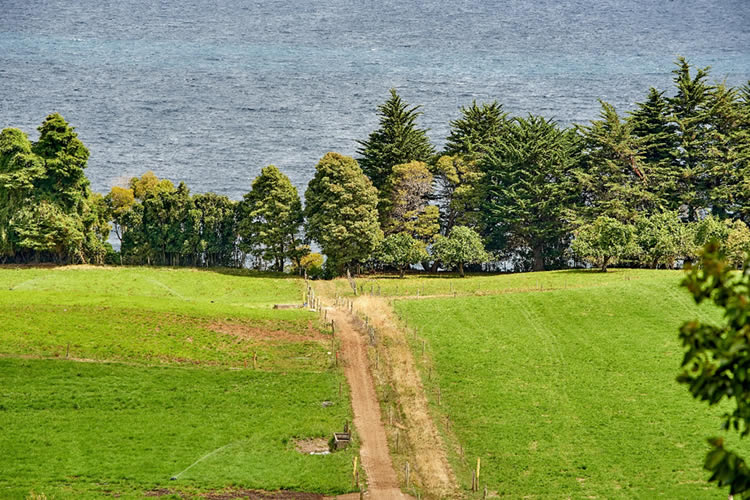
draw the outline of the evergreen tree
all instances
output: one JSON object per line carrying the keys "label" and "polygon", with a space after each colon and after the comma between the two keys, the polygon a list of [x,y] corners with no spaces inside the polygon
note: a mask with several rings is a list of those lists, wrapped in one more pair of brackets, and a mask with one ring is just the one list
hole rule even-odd
{"label": "evergreen tree", "polygon": [[710,207],[712,213],[723,218],[731,217],[739,212],[739,203],[747,201],[747,195],[743,188],[738,189],[746,179],[748,159],[750,155],[750,117],[740,102],[738,90],[719,84],[710,89],[707,105],[707,115],[708,129],[706,133],[707,151],[705,162],[705,174],[700,185],[706,207]]}
{"label": "evergreen tree", "polygon": [[576,185],[572,172],[578,160],[576,139],[572,133],[560,129],[552,122],[531,114],[527,119],[516,118],[507,128],[503,141],[497,143],[480,162],[480,166],[485,175],[483,182],[483,203],[480,217],[489,240],[488,248],[513,255],[531,252],[533,270],[544,270],[546,261],[556,258],[563,246],[560,242],[568,237],[566,210],[571,206],[576,196]]}
{"label": "evergreen tree", "polygon": [[200,236],[197,247],[193,252],[184,252],[193,256],[196,262],[193,266],[201,264],[210,267],[235,267],[240,265],[237,253],[238,225],[237,221],[238,203],[225,196],[209,192],[193,196],[192,203],[199,222],[196,233]]}
{"label": "evergreen tree", "polygon": [[639,153],[644,172],[647,178],[646,189],[653,195],[652,202],[655,208],[663,210],[675,210],[679,208],[677,201],[677,179],[674,167],[677,144],[676,126],[671,120],[671,111],[668,101],[663,97],[663,93],[652,87],[649,91],[646,101],[637,104],[636,110],[629,115],[628,120],[632,127],[632,134],[639,139]]}
{"label": "evergreen tree", "polygon": [[381,189],[394,166],[414,161],[428,161],[435,152],[427,137],[427,130],[418,128],[416,124],[417,118],[421,115],[420,106],[409,107],[400,97],[394,89],[390,89],[391,97],[383,104],[378,106],[379,128],[371,133],[366,141],[358,141],[361,147],[357,152],[361,157],[358,161],[363,171],[369,178],[377,189]]}
{"label": "evergreen tree", "polygon": [[682,56],[676,63],[678,67],[673,71],[677,94],[669,102],[677,132],[677,145],[675,152],[676,203],[689,221],[697,220],[700,210],[708,205],[705,187],[708,174],[707,162],[710,124],[708,110],[711,88],[706,82],[710,68],[697,68],[694,77],[691,73],[691,66]]}
{"label": "evergreen tree", "polygon": [[447,138],[443,154],[451,156],[460,155],[470,160],[476,160],[488,151],[501,134],[502,130],[506,123],[507,113],[503,112],[502,105],[495,102],[488,104],[477,105],[475,100],[470,107],[461,107],[461,117],[451,122],[451,130]]}
{"label": "evergreen tree", "polygon": [[581,166],[576,173],[582,194],[582,200],[578,212],[579,223],[589,222],[599,216],[606,216],[625,222],[630,222],[638,215],[644,213],[655,204],[656,200],[647,188],[649,180],[642,161],[640,140],[633,135],[634,123],[622,121],[613,106],[600,100],[602,108],[600,120],[593,120],[590,126],[580,126],[584,149],[584,156]]}
{"label": "evergreen tree", "polygon": [[377,209],[378,191],[364,174],[354,159],[337,153],[329,152],[320,161],[316,167],[316,173],[308,185],[305,195],[306,204],[305,211],[307,236],[318,243],[328,258],[327,266],[340,272],[351,267],[352,263],[361,262],[368,259],[382,238],[382,232],[379,225]]}
{"label": "evergreen tree", "polygon": [[298,235],[303,221],[302,205],[297,190],[288,178],[274,166],[270,165],[262,169],[261,174],[253,181],[251,191],[244,196],[244,200],[239,206],[239,233],[243,242],[241,248],[273,263],[274,270],[283,271],[285,260],[291,259],[300,242]]}
{"label": "evergreen tree", "polygon": [[734,187],[733,199],[735,203],[737,214],[746,224],[750,224],[750,80],[747,84],[740,88],[738,93],[739,97],[737,103],[742,117],[739,125],[737,128],[737,133],[742,134],[741,145],[737,151],[737,156],[735,160],[735,167],[737,181]]}
{"label": "evergreen tree", "polygon": [[48,116],[39,128],[40,136],[38,141],[32,144],[24,133],[16,129],[4,129],[0,135],[0,258],[21,261],[53,260],[57,262],[101,262],[108,249],[106,241],[109,231],[103,204],[90,191],[89,182],[84,173],[89,153],[70,125],[57,113]]}

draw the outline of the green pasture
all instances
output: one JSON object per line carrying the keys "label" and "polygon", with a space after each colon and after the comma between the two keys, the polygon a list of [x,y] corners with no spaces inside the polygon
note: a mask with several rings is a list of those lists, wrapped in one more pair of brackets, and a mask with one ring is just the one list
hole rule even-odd
{"label": "green pasture", "polygon": [[[49,498],[76,498],[112,496],[140,497],[146,492],[161,488],[203,490],[237,486],[262,489],[287,489],[335,493],[349,490],[353,449],[325,456],[304,455],[294,450],[294,438],[327,437],[350,417],[347,395],[338,398],[338,381],[335,376],[301,372],[293,373],[177,367],[145,367],[50,360],[0,359],[0,478],[0,498],[23,498],[30,492],[43,493]],[[170,480],[205,455],[217,451],[180,475],[177,480]],[[335,403],[324,408],[322,401]]]}
{"label": "green pasture", "polygon": [[332,363],[330,336],[315,313],[300,309],[273,310],[275,303],[302,303],[303,281],[285,276],[228,271],[157,268],[81,268],[0,268],[0,498],[23,498],[32,492],[54,498],[142,497],[152,490],[187,492],[240,488],[271,490],[282,489],[330,494],[351,491],[351,462],[359,447],[327,456],[304,455],[295,450],[295,438],[327,438],[352,418],[344,376]]}
{"label": "green pasture", "polygon": [[[651,270],[631,269],[633,270],[612,269],[606,273],[601,273],[595,270],[564,270],[539,273],[487,274],[468,275],[464,279],[453,273],[427,274],[408,274],[403,279],[395,275],[376,275],[357,277],[356,282],[359,294],[380,294],[380,296],[421,298],[427,296],[481,296],[494,294],[526,291],[563,290],[583,287],[610,286],[616,283],[635,280],[644,281],[653,280],[657,276],[671,275],[676,277],[680,275],[680,271],[659,271],[658,275]],[[346,279],[334,280],[335,293],[341,296],[354,296],[350,283]]]}
{"label": "green pasture", "polygon": [[[456,470],[464,487],[468,489],[476,459],[481,457],[480,486],[512,498],[570,497],[575,498],[726,498],[726,493],[707,483],[702,464],[707,450],[706,437],[720,434],[718,411],[693,400],[686,388],[674,382],[683,354],[676,335],[680,324],[688,319],[719,320],[718,310],[696,307],[686,291],[679,288],[680,273],[659,271],[619,271],[605,274],[566,272],[465,279],[465,290],[480,283],[507,292],[488,296],[395,301],[396,312],[419,337],[411,335],[415,356],[421,363],[425,386],[437,421],[445,433],[447,415],[449,428],[446,436]],[[538,279],[554,290],[510,292]],[[567,276],[576,287],[553,287]],[[426,340],[427,357],[422,358],[422,338]],[[441,395],[441,406],[436,405],[438,387]]]}
{"label": "green pasture", "polygon": [[114,360],[152,364],[179,363],[242,366],[256,356],[258,369],[287,369],[326,370],[331,363],[330,348],[320,331],[317,315],[304,310],[273,310],[275,303],[302,303],[302,280],[292,278],[259,276],[242,272],[160,268],[102,268],[70,267],[47,269],[30,268],[24,269],[0,268],[0,315],[3,319],[0,334],[0,355],[30,355],[44,357]]}

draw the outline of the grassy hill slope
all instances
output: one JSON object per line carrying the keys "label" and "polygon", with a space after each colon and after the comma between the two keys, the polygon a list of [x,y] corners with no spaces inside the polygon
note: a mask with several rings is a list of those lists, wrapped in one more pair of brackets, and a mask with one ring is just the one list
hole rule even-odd
{"label": "grassy hill slope", "polygon": [[[445,416],[449,417],[447,440],[452,448],[454,467],[467,487],[478,456],[482,459],[480,483],[504,496],[523,497],[724,498],[717,488],[707,485],[702,463],[707,448],[704,437],[719,434],[717,412],[693,401],[686,389],[674,382],[682,355],[676,332],[682,322],[694,318],[718,320],[717,310],[698,309],[679,286],[680,272],[618,271],[607,274],[564,272],[466,279],[459,286],[468,291],[480,284],[487,296],[395,301],[396,311],[409,326],[418,329],[420,338],[414,340],[415,357],[422,359],[422,338],[426,339],[427,355],[423,362],[423,379],[438,420],[446,432]],[[524,282],[533,283],[568,283],[553,290],[520,291]],[[442,405],[437,405],[438,386]]]}
{"label": "grassy hill slope", "polygon": [[141,497],[148,492],[221,490],[226,487],[335,493],[351,491],[351,463],[358,447],[327,456],[304,455],[295,450],[296,438],[327,438],[352,418],[344,376],[333,364],[330,335],[321,326],[316,314],[303,310],[272,310],[273,303],[301,303],[303,284],[299,279],[239,272],[157,268],[78,268],[0,268],[0,459],[0,498],[22,498],[32,492],[54,498]]}

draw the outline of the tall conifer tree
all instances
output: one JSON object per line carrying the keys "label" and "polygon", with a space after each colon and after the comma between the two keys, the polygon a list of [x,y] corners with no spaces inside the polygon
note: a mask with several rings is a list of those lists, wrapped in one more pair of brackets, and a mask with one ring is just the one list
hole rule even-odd
{"label": "tall conifer tree", "polygon": [[427,130],[419,128],[416,123],[418,117],[422,114],[419,110],[421,106],[410,106],[402,100],[395,89],[390,89],[391,97],[383,104],[378,106],[379,128],[371,133],[366,141],[358,141],[361,147],[356,152],[361,156],[358,160],[362,170],[370,179],[377,190],[382,188],[395,165],[403,164],[413,161],[428,161],[434,153],[434,149],[427,136]]}

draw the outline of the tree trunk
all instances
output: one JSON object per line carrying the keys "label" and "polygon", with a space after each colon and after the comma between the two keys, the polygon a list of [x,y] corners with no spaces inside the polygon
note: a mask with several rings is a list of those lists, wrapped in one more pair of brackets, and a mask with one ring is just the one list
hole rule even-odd
{"label": "tree trunk", "polygon": [[609,256],[605,257],[604,256],[602,263],[601,272],[606,273],[607,271],[607,266],[609,262],[610,258]]}
{"label": "tree trunk", "polygon": [[544,271],[544,262],[543,249],[542,245],[535,245],[533,248],[533,271]]}
{"label": "tree trunk", "polygon": [[458,265],[460,276],[461,278],[465,277],[464,268],[463,263],[459,263]]}
{"label": "tree trunk", "polygon": [[405,274],[405,268],[403,267],[399,267],[399,272],[400,278],[403,278]]}

